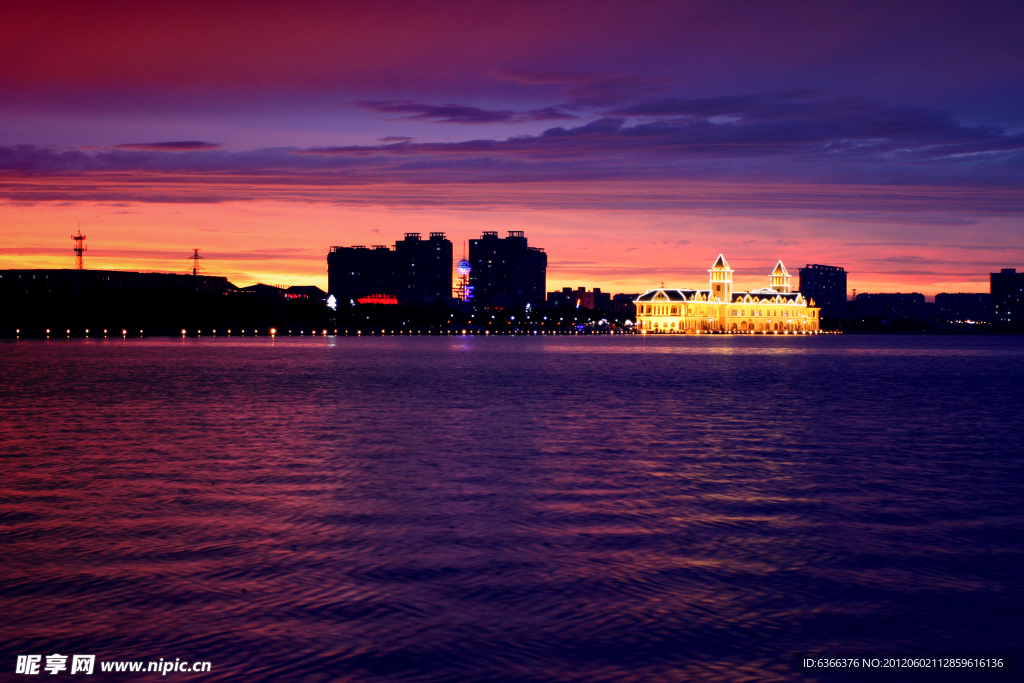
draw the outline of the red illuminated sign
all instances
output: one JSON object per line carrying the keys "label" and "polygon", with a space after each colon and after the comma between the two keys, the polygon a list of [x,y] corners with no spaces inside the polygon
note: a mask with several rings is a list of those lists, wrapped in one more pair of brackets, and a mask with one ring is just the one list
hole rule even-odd
{"label": "red illuminated sign", "polygon": [[394,296],[382,294],[374,294],[369,296],[357,299],[359,304],[374,304],[397,305],[399,304],[398,299]]}

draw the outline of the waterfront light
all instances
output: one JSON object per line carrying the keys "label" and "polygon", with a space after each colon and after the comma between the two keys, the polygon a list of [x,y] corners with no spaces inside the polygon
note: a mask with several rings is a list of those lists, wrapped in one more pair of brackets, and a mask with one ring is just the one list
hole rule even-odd
{"label": "waterfront light", "polygon": [[186,331],[187,330],[183,329],[181,331],[182,336],[184,336],[186,335]]}
{"label": "waterfront light", "polygon": [[[270,330],[270,334],[272,335],[276,335],[277,331],[276,328],[271,328]],[[243,332],[244,334],[244,329]]]}

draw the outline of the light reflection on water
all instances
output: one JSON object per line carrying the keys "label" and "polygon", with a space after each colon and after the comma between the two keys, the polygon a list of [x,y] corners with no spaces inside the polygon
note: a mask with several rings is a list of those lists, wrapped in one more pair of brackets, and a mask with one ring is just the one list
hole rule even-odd
{"label": "light reflection on water", "polygon": [[2,665],[25,653],[96,653],[101,659],[192,658],[214,662],[205,680],[536,681],[789,680],[796,652],[987,652],[1016,650],[1022,635],[1022,417],[1024,340],[1008,338],[846,337],[393,338],[133,340],[0,344],[0,540],[5,550],[0,578]]}

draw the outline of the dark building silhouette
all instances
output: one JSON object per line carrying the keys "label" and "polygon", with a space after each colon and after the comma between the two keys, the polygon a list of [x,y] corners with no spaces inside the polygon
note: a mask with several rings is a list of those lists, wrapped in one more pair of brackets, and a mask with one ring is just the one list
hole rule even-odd
{"label": "dark building silhouette", "polygon": [[635,301],[640,295],[640,293],[631,294],[629,293],[620,293],[612,296],[609,309],[611,314],[632,319],[635,319],[637,313]]}
{"label": "dark building silhouette", "polygon": [[527,239],[522,231],[510,231],[505,239],[498,238],[498,232],[486,231],[480,239],[469,240],[469,260],[472,266],[470,281],[474,288],[474,298],[478,305],[500,307],[523,307],[528,304],[535,308],[545,303],[547,256],[542,249],[528,246]]}
{"label": "dark building silhouette", "polygon": [[406,233],[405,238],[397,242],[393,249],[382,245],[345,247],[333,246],[328,255],[328,290],[341,302],[352,302],[377,294],[393,296],[403,303],[431,303],[452,297],[452,268],[453,246],[442,232],[433,232],[427,240],[422,240],[419,233]]}
{"label": "dark building silhouette", "polygon": [[322,301],[326,301],[328,294],[318,287],[309,285],[305,286],[291,286],[284,290],[284,294],[285,298],[303,298]]}
{"label": "dark building silhouette", "polygon": [[876,318],[882,321],[907,320],[918,320],[923,319],[925,312],[925,298],[923,294],[917,293],[863,293],[857,295],[850,312],[853,316],[861,318]]}
{"label": "dark building silhouette", "polygon": [[1024,329],[1024,273],[1019,273],[1013,268],[1005,268],[999,273],[990,273],[990,285],[992,322],[1001,327],[1015,329]]}
{"label": "dark building silhouette", "polygon": [[326,329],[333,315],[325,304],[323,290],[310,286],[288,287],[260,284],[237,288],[224,277],[197,274],[145,273],[124,271],[23,269],[19,270],[0,270],[0,336],[42,336],[54,330],[70,336],[114,334],[179,335],[186,329],[190,335],[201,331],[205,334],[243,332],[264,334],[271,329]]}
{"label": "dark building silhouette", "polygon": [[406,233],[404,240],[396,242],[394,253],[394,273],[398,291],[393,292],[402,303],[430,303],[451,298],[453,289],[453,246],[443,232],[431,232],[428,240],[420,240],[420,233]]}
{"label": "dark building silhouette", "polygon": [[285,288],[273,285],[261,283],[255,284],[237,289],[239,293],[253,295],[258,297],[274,299],[284,299]]}
{"label": "dark building silhouette", "polygon": [[610,293],[601,292],[600,287],[588,292],[585,287],[580,287],[574,290],[570,287],[565,287],[560,291],[547,293],[547,301],[549,305],[562,307],[583,308],[593,310],[609,310],[611,306],[611,297]]}
{"label": "dark building silhouette", "polygon": [[938,293],[935,298],[935,317],[937,321],[948,323],[988,323],[991,317],[991,296],[987,293]]}
{"label": "dark building silhouette", "polygon": [[332,246],[327,258],[328,266],[328,290],[340,302],[355,302],[358,298],[372,294],[396,294],[390,290],[393,286],[391,250],[387,246],[377,245],[370,248],[363,246],[344,247]]}
{"label": "dark building silhouette", "polygon": [[809,264],[804,268],[799,269],[799,290],[805,299],[814,301],[814,305],[821,309],[820,313],[824,326],[835,327],[839,320],[847,314],[847,274],[844,268],[817,264]]}
{"label": "dark building silhouette", "polygon": [[13,295],[54,294],[59,290],[72,296],[80,297],[86,294],[100,292],[108,294],[121,290],[132,290],[168,291],[177,290],[203,292],[223,292],[236,289],[225,277],[185,274],[95,270],[47,269],[0,270],[0,294],[7,296]]}

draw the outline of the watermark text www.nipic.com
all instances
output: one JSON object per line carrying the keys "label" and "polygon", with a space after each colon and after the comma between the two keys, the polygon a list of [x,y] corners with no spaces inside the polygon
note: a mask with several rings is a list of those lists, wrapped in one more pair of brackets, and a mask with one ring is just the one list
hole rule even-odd
{"label": "watermark text www.nipic.com", "polygon": [[71,655],[54,654],[50,655],[17,655],[15,673],[28,675],[69,673],[91,675],[97,670],[104,672],[155,673],[163,675],[171,673],[204,673],[211,672],[211,662],[194,662],[177,658],[173,660],[162,658],[152,661],[96,661],[96,655],[85,655],[77,654]]}

